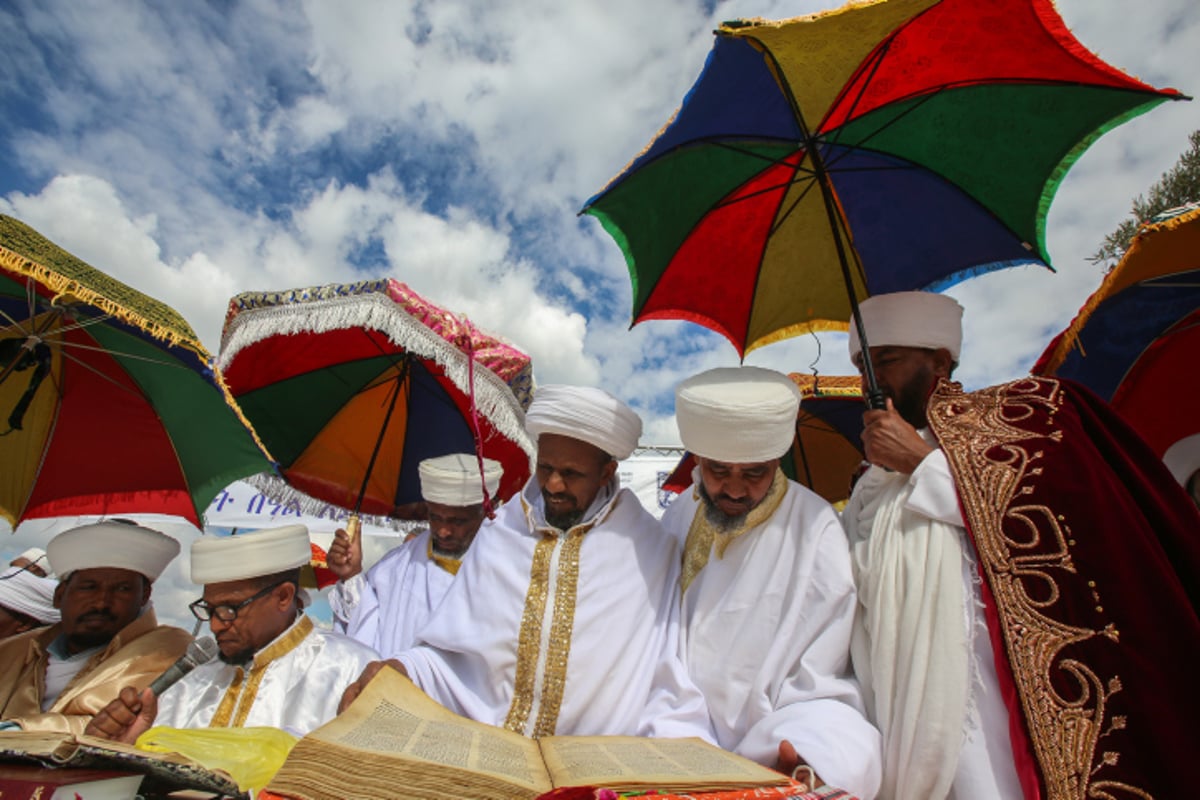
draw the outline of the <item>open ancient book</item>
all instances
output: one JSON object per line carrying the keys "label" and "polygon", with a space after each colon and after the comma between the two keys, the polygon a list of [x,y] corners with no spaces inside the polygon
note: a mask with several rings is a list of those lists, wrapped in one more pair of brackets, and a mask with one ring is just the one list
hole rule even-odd
{"label": "open ancient book", "polygon": [[232,797],[245,796],[225,772],[209,769],[191,759],[176,753],[159,754],[138,749],[132,746],[84,735],[48,732],[0,731],[0,763],[34,764],[49,768],[90,768],[133,772],[145,776],[140,791],[143,795],[185,789]]}
{"label": "open ancient book", "polygon": [[506,730],[465,719],[439,705],[396,671],[385,668],[343,714],[299,740],[266,791],[301,800],[375,800],[382,797],[419,800],[465,797],[502,800],[535,797],[562,786],[608,787],[622,792],[650,789],[699,792],[787,784],[787,777],[697,739],[653,739],[616,736],[582,737],[565,736],[530,739]]}

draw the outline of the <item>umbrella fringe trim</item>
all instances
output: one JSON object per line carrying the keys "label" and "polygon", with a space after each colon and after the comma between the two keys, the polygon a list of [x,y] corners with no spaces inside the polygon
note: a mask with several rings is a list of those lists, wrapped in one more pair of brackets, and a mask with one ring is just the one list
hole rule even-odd
{"label": "umbrella fringe trim", "polygon": [[[295,508],[302,514],[308,516],[321,516],[331,508],[342,508],[333,504],[317,499],[294,488],[282,478],[268,473],[259,473],[242,479],[273,503],[277,503],[290,509]],[[385,527],[395,531],[407,532],[411,526],[405,525],[406,521],[383,516],[359,514],[359,518],[363,523],[379,527]]]}
{"label": "umbrella fringe trim", "polygon": [[[444,372],[447,378],[466,394],[474,396],[476,407],[497,431],[532,455],[534,447],[524,425],[524,413],[511,387],[484,364],[477,361],[476,377],[472,391],[464,352],[419,321],[413,318],[388,297],[383,295],[360,295],[351,297],[338,297],[306,303],[244,310],[229,322],[225,343],[216,361],[218,373],[227,367],[240,350],[274,336],[302,333],[321,333],[353,327],[363,327],[383,332],[394,344],[419,356],[432,359]],[[397,313],[411,323],[399,326],[395,321]]]}
{"label": "umbrella fringe trim", "polygon": [[172,346],[181,346],[193,351],[206,361],[211,357],[200,342],[168,326],[149,319],[106,297],[98,292],[83,285],[77,280],[64,275],[0,244],[0,267],[22,276],[34,279],[54,293],[56,298],[65,295],[73,297],[141,330],[151,336]]}

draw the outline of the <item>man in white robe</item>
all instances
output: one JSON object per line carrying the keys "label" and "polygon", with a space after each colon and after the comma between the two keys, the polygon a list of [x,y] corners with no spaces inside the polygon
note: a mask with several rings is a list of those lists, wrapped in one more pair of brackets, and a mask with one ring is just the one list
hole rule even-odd
{"label": "man in white robe", "polygon": [[[1003,800],[1022,796],[1009,735],[1009,714],[1003,701],[980,593],[980,580],[947,460],[927,427],[925,404],[938,379],[949,377],[960,356],[962,307],[951,297],[925,292],[904,292],[871,297],[860,305],[877,381],[887,400],[888,410],[866,412],[863,442],[871,466],[858,482],[842,516],[852,549],[861,605],[853,648],[854,664],[868,699],[868,710],[884,738],[884,780],[880,798]],[[861,342],[852,324],[849,351],[856,365],[863,369]]]}
{"label": "man in white robe", "polygon": [[683,545],[682,589],[684,658],[692,678],[706,697],[720,746],[788,772],[805,763],[821,781],[867,799],[873,797],[880,783],[880,736],[866,719],[858,685],[850,674],[849,649],[856,598],[848,551],[837,513],[819,496],[785,477],[778,464],[793,439],[800,396],[792,380],[777,372],[753,367],[713,369],[682,382],[676,392],[676,415],[683,444],[697,459],[693,490],[679,497],[665,512],[662,525]]}
{"label": "man in white robe", "polygon": [[228,537],[203,537],[192,543],[191,572],[193,582],[204,585],[203,597],[189,606],[198,619],[208,620],[219,649],[219,658],[195,668],[158,697],[148,688],[140,693],[130,686],[96,715],[86,730],[90,734],[130,743],[154,724],[179,728],[268,726],[302,736],[335,717],[340,693],[377,655],[372,649],[343,635],[319,630],[303,612],[298,570],[312,559],[307,528],[300,524]]}
{"label": "man in white robe", "polygon": [[[616,461],[631,455],[641,433],[641,420],[628,406],[602,390],[567,386],[540,386],[527,414],[527,428],[538,444],[535,474],[517,500],[508,502],[467,554],[459,574],[414,647],[386,663],[404,672],[426,693],[456,713],[529,736],[609,734],[700,737],[713,741],[706,706],[678,657],[679,548],[629,490],[620,488]],[[343,706],[349,703],[384,663],[373,665],[345,695]]]}
{"label": "man in white robe", "polygon": [[361,541],[339,529],[327,558],[328,567],[340,578],[328,597],[336,628],[388,658],[410,648],[451,584],[465,555],[486,517],[484,504],[494,498],[504,470],[498,462],[483,458],[483,476],[476,454],[454,454],[423,460],[418,466],[423,499],[428,509],[429,528],[390,551],[363,575]]}

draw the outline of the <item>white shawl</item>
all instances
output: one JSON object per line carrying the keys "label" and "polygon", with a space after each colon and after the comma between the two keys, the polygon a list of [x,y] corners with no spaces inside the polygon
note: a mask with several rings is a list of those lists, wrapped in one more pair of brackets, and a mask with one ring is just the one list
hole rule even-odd
{"label": "white shawl", "polygon": [[969,679],[969,645],[963,619],[963,572],[960,533],[954,526],[905,510],[912,488],[908,475],[872,468],[865,473],[842,517],[851,545],[859,598],[852,650],[856,672],[862,683],[870,715],[883,734],[884,766],[880,800],[927,800],[946,797],[954,781],[968,707]]}

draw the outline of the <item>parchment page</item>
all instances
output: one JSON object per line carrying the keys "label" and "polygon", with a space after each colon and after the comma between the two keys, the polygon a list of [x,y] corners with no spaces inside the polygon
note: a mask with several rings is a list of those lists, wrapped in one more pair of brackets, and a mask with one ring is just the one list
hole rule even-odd
{"label": "parchment page", "polygon": [[308,738],[392,759],[409,759],[492,776],[538,791],[548,791],[551,787],[536,743],[515,733],[458,716],[431,699],[397,671],[386,668],[379,673],[346,712],[310,734]]}
{"label": "parchment page", "polygon": [[633,786],[690,787],[753,786],[780,785],[787,782],[786,777],[744,758],[712,746],[699,739],[657,739],[617,736],[600,737],[551,737],[540,740],[544,760],[555,786],[597,786],[616,787]]}

